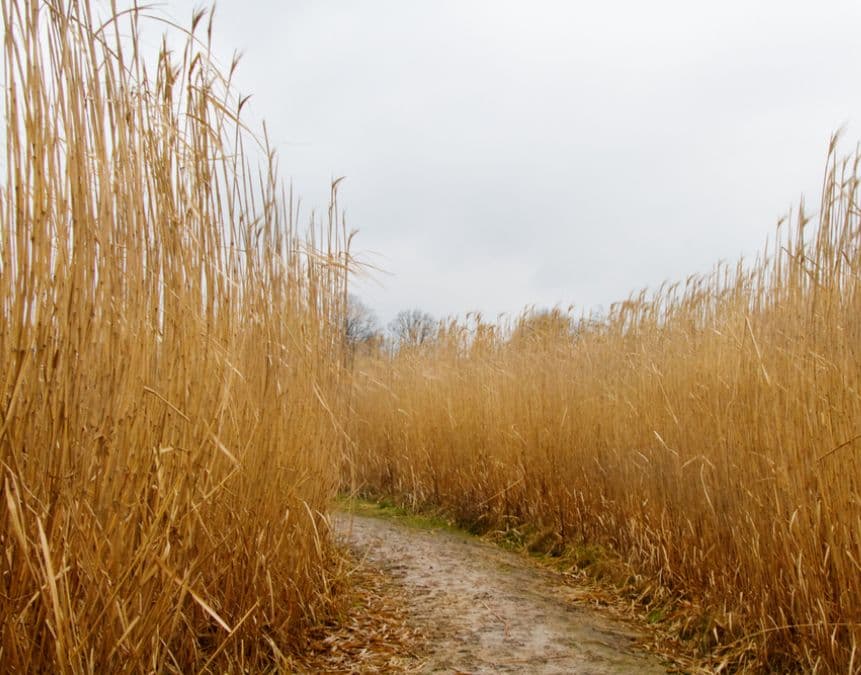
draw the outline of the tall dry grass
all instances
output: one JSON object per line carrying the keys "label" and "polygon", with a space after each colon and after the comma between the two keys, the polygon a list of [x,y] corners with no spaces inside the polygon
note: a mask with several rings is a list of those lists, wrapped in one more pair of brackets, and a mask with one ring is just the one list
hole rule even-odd
{"label": "tall dry grass", "polygon": [[698,636],[704,650],[739,666],[843,672],[861,669],[861,388],[861,221],[858,199],[858,157],[839,162],[832,142],[818,225],[810,224],[802,212],[782,226],[776,245],[751,264],[716,268],[715,273],[620,302],[603,321],[570,323],[563,313],[520,322],[513,330],[476,322],[446,326],[435,343],[359,364],[355,380],[354,469],[365,488],[397,496],[415,505],[442,505],[464,522],[486,529],[530,525],[558,544],[598,543],[616,550],[661,587],[700,607],[685,633]]}
{"label": "tall dry grass", "polygon": [[243,105],[229,93],[233,66],[223,76],[212,66],[205,15],[196,14],[183,49],[143,55],[138,9],[99,18],[88,0],[1,0],[4,28],[5,182],[0,193],[0,460],[2,491],[0,529],[0,661],[4,672],[192,672],[276,668],[300,642],[302,626],[323,619],[331,607],[331,553],[320,513],[335,488],[333,468],[340,439],[333,418],[338,412],[346,241],[334,206],[328,224],[307,242],[297,234],[290,196],[283,194],[267,147],[259,170],[250,160],[259,152],[238,116]]}

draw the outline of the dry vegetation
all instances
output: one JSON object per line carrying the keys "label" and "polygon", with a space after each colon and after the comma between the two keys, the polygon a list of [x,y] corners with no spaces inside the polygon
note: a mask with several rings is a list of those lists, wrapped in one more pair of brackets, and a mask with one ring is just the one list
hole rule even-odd
{"label": "dry vegetation", "polygon": [[[328,223],[309,241],[298,238],[291,206],[275,176],[274,159],[244,130],[228,78],[212,67],[204,18],[198,14],[183,49],[143,55],[136,10],[98,19],[88,1],[3,0],[6,140],[5,182],[0,193],[0,454],[2,518],[0,522],[0,662],[5,672],[191,672],[272,668],[287,662],[306,625],[321,623],[332,610],[332,552],[320,515],[336,488],[332,470],[341,441],[332,417],[338,414],[346,244],[334,205]],[[259,171],[247,158],[264,157]]]}
{"label": "dry vegetation", "polygon": [[396,495],[413,506],[441,505],[463,522],[484,530],[531,526],[549,550],[586,542],[615,549],[650,579],[652,588],[639,601],[654,604],[673,596],[690,609],[679,630],[719,663],[782,670],[854,671],[861,667],[861,472],[857,455],[861,448],[861,222],[858,200],[858,158],[838,162],[832,143],[818,226],[809,225],[802,212],[781,227],[776,245],[751,264],[717,268],[713,274],[620,303],[603,320],[574,322],[563,312],[523,319],[511,330],[479,321],[443,326],[436,341],[404,348],[393,358],[366,359],[358,364],[353,403],[355,409],[353,479],[371,492]]}
{"label": "dry vegetation", "polygon": [[[681,599],[689,609],[680,632],[721,663],[735,666],[853,671],[861,667],[861,476],[857,457],[861,436],[861,217],[858,205],[858,159],[838,161],[832,143],[818,226],[809,226],[801,211],[760,259],[620,303],[603,319],[574,321],[565,313],[523,318],[512,329],[473,320],[443,326],[436,337],[387,355],[357,357],[351,390],[344,386],[347,238],[333,201],[327,224],[303,240],[264,143],[262,169],[250,165],[257,144],[238,118],[242,105],[209,58],[209,33],[198,14],[183,50],[141,55],[137,10],[97,20],[88,1],[0,0],[4,23],[5,182],[0,193],[0,462],[3,518],[0,522],[0,662],[8,672],[171,672],[261,670],[308,663],[297,649],[308,641],[331,651],[323,626],[337,611],[337,566],[322,515],[336,489],[344,427],[351,429],[350,481],[417,506],[440,506],[475,528],[507,531],[527,525],[550,551],[585,543],[614,549],[649,579],[639,601],[649,606]],[[365,654],[353,637],[366,631],[365,616],[352,617],[342,654]]]}

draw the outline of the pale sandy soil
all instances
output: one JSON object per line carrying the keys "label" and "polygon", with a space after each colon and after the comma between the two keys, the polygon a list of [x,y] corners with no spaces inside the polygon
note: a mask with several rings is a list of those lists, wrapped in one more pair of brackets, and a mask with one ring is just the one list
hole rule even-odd
{"label": "pale sandy soil", "polygon": [[342,514],[335,517],[334,527],[357,555],[385,571],[404,589],[409,617],[426,637],[430,652],[416,665],[421,672],[470,673],[520,672],[525,673],[663,673],[668,672],[655,657],[636,650],[637,630],[586,605],[586,592],[561,583],[557,574],[537,567],[515,554],[470,536],[444,530],[424,530],[388,520]]}

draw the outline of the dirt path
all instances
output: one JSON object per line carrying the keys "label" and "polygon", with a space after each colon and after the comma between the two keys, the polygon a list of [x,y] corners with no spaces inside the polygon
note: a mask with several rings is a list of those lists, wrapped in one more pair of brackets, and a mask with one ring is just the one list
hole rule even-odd
{"label": "dirt path", "polygon": [[561,583],[553,573],[536,568],[519,556],[469,536],[444,530],[425,530],[382,519],[344,514],[335,517],[335,528],[358,554],[389,573],[406,588],[410,613],[430,641],[431,653],[423,665],[422,672],[475,673],[517,672],[540,673],[665,673],[657,659],[632,649],[638,633],[584,605],[584,593]]}

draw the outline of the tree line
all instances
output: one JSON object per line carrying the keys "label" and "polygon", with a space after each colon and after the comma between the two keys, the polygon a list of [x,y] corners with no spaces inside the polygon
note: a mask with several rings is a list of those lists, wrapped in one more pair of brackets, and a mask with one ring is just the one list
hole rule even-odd
{"label": "tree line", "polygon": [[[415,347],[425,345],[436,340],[445,329],[447,323],[437,319],[427,312],[416,308],[400,311],[384,328],[373,310],[366,305],[357,295],[350,294],[348,299],[345,329],[345,337],[353,352],[393,354],[403,347]],[[536,344],[566,337],[574,339],[585,331],[600,329],[604,322],[599,315],[575,318],[570,307],[567,311],[557,308],[547,309],[533,309],[522,314],[514,321],[507,335],[507,340],[513,343],[528,341]]]}

